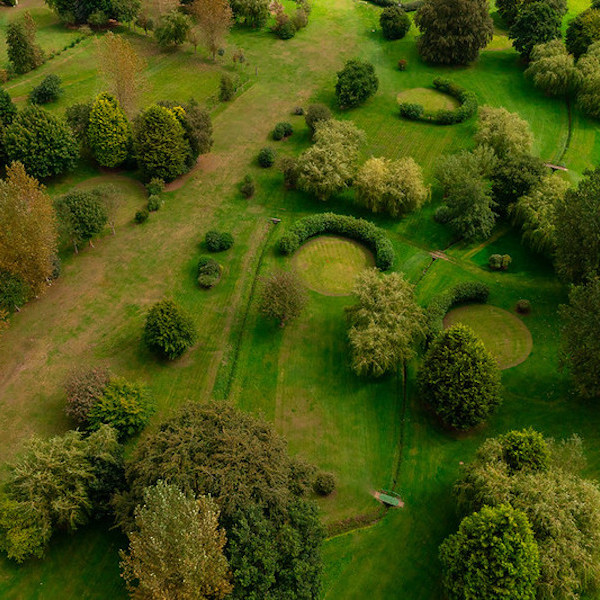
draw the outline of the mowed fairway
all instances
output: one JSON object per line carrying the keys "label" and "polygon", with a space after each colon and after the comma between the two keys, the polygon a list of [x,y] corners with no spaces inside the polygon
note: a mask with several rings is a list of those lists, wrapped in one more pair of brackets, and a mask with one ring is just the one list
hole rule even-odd
{"label": "mowed fairway", "polygon": [[[270,32],[234,28],[227,41],[225,56],[215,63],[189,46],[164,53],[139,30],[119,29],[148,61],[142,105],[165,98],[185,102],[193,95],[212,110],[215,145],[198,169],[164,195],[165,205],[142,226],[133,224],[133,215],[145,204],[145,192],[130,173],[104,173],[85,163],[69,175],[47,184],[54,197],[74,187],[113,183],[122,193],[115,236],[109,230],[76,257],[68,247],[62,251],[63,273],[44,296],[16,314],[0,342],[0,456],[3,464],[14,458],[30,435],[48,436],[62,433],[72,426],[65,416],[63,382],[71,366],[105,364],[116,374],[148,383],[160,407],[154,423],[184,402],[229,398],[248,411],[264,413],[287,438],[291,451],[336,474],[337,492],[319,502],[326,525],[367,525],[326,541],[323,597],[329,600],[442,600],[436,548],[458,525],[451,488],[461,466],[487,436],[531,425],[550,436],[582,435],[589,460],[587,475],[600,477],[600,411],[573,398],[568,374],[559,370],[558,308],[567,292],[545,259],[530,252],[510,228],[499,229],[488,243],[474,246],[457,243],[449,230],[432,219],[441,198],[432,178],[441,155],[472,147],[475,120],[446,128],[399,118],[398,92],[430,88],[433,79],[441,75],[476,93],[479,103],[505,107],[527,119],[535,136],[534,152],[548,161],[563,155],[570,125],[565,102],[542,95],[523,76],[523,66],[501,33],[472,67],[436,68],[419,62],[414,26],[405,39],[387,43],[378,28],[379,8],[356,0],[315,1],[309,26],[290,41],[277,40]],[[374,381],[354,376],[348,365],[346,308],[354,301],[348,294],[354,276],[373,262],[367,250],[351,242],[327,237],[312,240],[290,258],[277,253],[277,239],[297,218],[328,210],[370,219],[386,230],[398,254],[394,268],[415,284],[418,301],[425,307],[434,296],[460,281],[483,281],[490,286],[490,305],[472,324],[494,332],[499,317],[490,306],[510,312],[519,298],[530,299],[533,313],[525,320],[534,344],[526,361],[503,371],[504,403],[484,427],[460,438],[442,430],[420,404],[415,382],[419,358],[408,365],[406,381],[401,373]],[[291,115],[293,108],[315,101],[328,103],[336,118],[353,120],[367,134],[362,156],[415,157],[433,188],[432,201],[400,221],[358,210],[349,191],[325,204],[305,194],[285,189],[279,170],[258,168],[255,155],[268,144],[281,156],[295,156],[311,144],[303,118]],[[124,540],[102,522],[52,542],[46,559],[19,566],[0,559],[0,598],[14,600],[127,599],[119,574],[117,550]],[[50,72],[62,76],[65,94],[50,110],[62,113],[69,104],[87,101],[105,85],[98,76],[95,36],[91,36],[31,73],[11,80],[6,87],[22,108],[32,87]],[[154,360],[140,341],[145,312],[152,302],[171,296],[192,314],[200,333],[197,345],[181,359],[169,365]],[[313,290],[303,316],[283,328],[266,321],[258,311],[259,278],[274,269],[295,267],[303,273]],[[373,62],[380,81],[379,90],[362,108],[338,111],[333,92],[337,71],[353,56]],[[222,281],[210,292],[199,291],[194,276],[206,230],[231,231],[236,244],[217,259],[225,266]],[[572,179],[600,161],[599,125],[574,111],[572,142],[564,158]],[[39,0],[31,0],[44,49],[60,49],[78,34],[63,28]],[[246,84],[232,103],[218,105],[214,98],[222,72],[238,75]],[[395,489],[406,507],[383,514],[371,493],[378,488]],[[525,350],[524,332],[519,339],[511,321],[500,319],[510,343],[493,342],[508,356]],[[486,264],[491,253],[510,253],[513,259],[508,273],[491,273]],[[270,132],[277,121],[291,121],[295,133],[285,142],[272,142]],[[248,172],[256,181],[256,195],[248,201],[239,194],[239,183]],[[241,47],[247,63],[234,66],[230,56]],[[445,250],[447,260],[435,259],[430,252]],[[396,62],[408,59],[408,70],[400,73]],[[15,14],[8,9],[0,9],[4,23]],[[268,221],[274,215],[282,220],[276,228]],[[579,1],[570,16],[586,7]]]}

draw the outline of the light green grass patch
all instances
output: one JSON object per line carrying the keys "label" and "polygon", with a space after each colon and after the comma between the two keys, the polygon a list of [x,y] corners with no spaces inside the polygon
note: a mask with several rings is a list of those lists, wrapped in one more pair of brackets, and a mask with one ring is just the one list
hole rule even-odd
{"label": "light green grass patch", "polygon": [[460,104],[453,98],[434,89],[421,87],[406,90],[398,94],[397,99],[399,103],[412,103],[421,104],[427,112],[434,112],[438,110],[453,110]]}

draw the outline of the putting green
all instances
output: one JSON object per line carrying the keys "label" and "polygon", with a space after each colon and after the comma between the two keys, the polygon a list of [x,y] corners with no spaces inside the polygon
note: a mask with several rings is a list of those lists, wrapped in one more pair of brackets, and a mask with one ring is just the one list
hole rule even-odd
{"label": "putting green", "polygon": [[398,94],[397,99],[398,103],[412,103],[421,104],[427,113],[434,112],[441,109],[448,110],[453,110],[459,106],[458,101],[446,94],[440,92],[434,89],[420,87],[406,90]]}
{"label": "putting green", "polygon": [[513,367],[525,361],[531,352],[533,343],[530,331],[520,318],[505,310],[497,307],[484,304],[476,304],[456,308],[448,312],[444,320],[444,327],[447,328],[457,323],[461,323],[470,327],[482,340],[486,347],[496,359],[501,369]]}
{"label": "putting green", "polygon": [[338,236],[323,235],[311,239],[298,249],[293,256],[292,261],[296,270],[310,289],[325,295],[336,296],[345,296],[351,293],[356,276],[363,270],[374,266],[374,258],[369,250],[357,242]]}

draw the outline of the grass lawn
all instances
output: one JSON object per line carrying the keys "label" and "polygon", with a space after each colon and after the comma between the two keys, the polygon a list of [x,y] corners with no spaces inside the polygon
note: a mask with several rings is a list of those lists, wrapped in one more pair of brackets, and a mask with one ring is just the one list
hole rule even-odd
{"label": "grass lawn", "polygon": [[[133,224],[133,215],[146,203],[144,188],[128,173],[105,173],[83,163],[74,173],[47,184],[53,197],[75,186],[112,182],[122,193],[115,237],[109,230],[77,256],[63,249],[63,274],[45,295],[15,315],[0,344],[0,462],[11,461],[31,434],[50,436],[72,427],[64,415],[63,382],[71,365],[106,364],[115,374],[147,382],[157,399],[160,418],[186,400],[229,398],[246,410],[264,413],[288,439],[290,450],[335,473],[338,483],[335,495],[319,501],[326,524],[378,514],[380,506],[371,495],[378,488],[395,489],[406,504],[370,526],[326,541],[324,598],[440,600],[437,546],[458,524],[450,491],[461,461],[468,461],[484,438],[517,427],[534,426],[545,434],[562,437],[578,431],[585,440],[590,476],[600,476],[600,412],[572,396],[568,374],[559,370],[557,306],[567,298],[548,261],[523,247],[517,234],[504,225],[485,244],[455,244],[450,232],[431,218],[441,199],[435,186],[431,204],[399,221],[357,208],[350,191],[326,203],[283,187],[281,173],[256,165],[258,149],[269,144],[279,156],[296,155],[311,143],[303,118],[291,115],[292,108],[316,101],[328,103],[337,118],[352,120],[367,133],[363,156],[415,157],[430,184],[440,156],[472,146],[475,120],[448,127],[403,121],[398,115],[398,92],[428,88],[436,76],[447,77],[476,94],[481,104],[504,106],[528,120],[535,135],[535,152],[548,161],[563,155],[569,134],[567,105],[534,89],[500,28],[490,49],[471,67],[435,68],[421,63],[416,52],[414,26],[404,40],[385,42],[377,25],[380,8],[353,0],[332,0],[314,5],[309,26],[290,41],[277,40],[269,31],[232,30],[224,57],[215,63],[188,47],[164,53],[138,31],[122,30],[148,62],[142,105],[164,98],[185,101],[192,95],[212,108],[215,145],[192,174],[164,195],[165,205],[142,226]],[[307,265],[316,286],[348,290],[349,273],[371,263],[360,246],[327,238],[313,240],[289,258],[276,253],[277,238],[299,217],[327,211],[366,217],[385,229],[397,252],[396,268],[415,284],[418,301],[426,306],[433,296],[460,281],[484,281],[491,287],[490,305],[510,312],[521,297],[531,301],[533,311],[526,321],[534,343],[527,361],[503,371],[504,403],[483,429],[459,437],[446,432],[421,407],[414,383],[419,358],[409,365],[406,381],[396,375],[373,381],[357,377],[349,370],[344,309],[353,298],[310,292],[306,312],[283,329],[265,321],[256,309],[257,278],[276,268]],[[53,541],[45,560],[18,566],[0,560],[0,598],[21,599],[125,599],[127,595],[119,576],[117,549],[124,541],[103,522]],[[91,36],[30,74],[13,79],[5,86],[21,107],[33,85],[50,72],[62,76],[65,94],[50,110],[61,112],[71,103],[85,101],[105,87],[98,73],[95,36]],[[144,315],[150,304],[168,295],[192,313],[200,334],[197,345],[181,359],[169,365],[155,361],[140,341]],[[335,72],[354,56],[373,61],[380,81],[378,93],[361,108],[342,112],[334,107]],[[575,111],[570,145],[563,159],[573,180],[600,161],[598,126]],[[233,233],[235,245],[217,259],[224,266],[222,281],[211,291],[198,290],[194,276],[205,232],[212,228]],[[63,47],[76,33],[62,28],[42,4],[30,0],[41,43],[47,49]],[[215,106],[214,97],[222,72],[235,73],[248,82],[233,103]],[[510,254],[514,260],[506,273],[490,272],[486,263],[492,253]],[[275,123],[288,120],[296,132],[286,141],[274,142],[268,137]],[[251,200],[244,199],[237,188],[246,173],[255,177],[257,192]],[[230,57],[236,48],[244,49],[246,64],[234,68]],[[0,8],[0,29],[16,12]],[[429,253],[445,249],[451,260],[437,260]],[[571,5],[571,16],[586,7],[579,1]],[[408,60],[407,72],[396,70],[400,58]],[[270,216],[282,219],[278,226],[270,224]]]}
{"label": "grass lawn", "polygon": [[452,110],[459,105],[458,101],[452,97],[448,95],[431,88],[414,88],[400,92],[397,97],[398,103],[413,103],[420,104],[424,107],[426,112],[434,112],[438,110]]}

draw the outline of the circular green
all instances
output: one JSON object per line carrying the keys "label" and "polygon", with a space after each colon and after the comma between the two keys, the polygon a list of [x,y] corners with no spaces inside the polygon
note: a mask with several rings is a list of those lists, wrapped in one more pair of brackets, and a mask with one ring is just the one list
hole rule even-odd
{"label": "circular green", "polygon": [[459,323],[469,326],[481,339],[485,346],[496,359],[500,368],[505,369],[515,366],[525,361],[531,352],[533,344],[531,333],[522,320],[513,314],[501,308],[485,304],[475,304],[456,308],[448,312],[444,319],[444,328],[448,328],[453,325]]}
{"label": "circular green", "polygon": [[345,296],[351,294],[356,276],[362,271],[375,265],[374,257],[370,251],[361,244],[349,239],[337,236],[323,235],[311,239],[300,247],[293,256],[292,260],[294,267],[309,289],[325,295],[334,296]]}
{"label": "circular green", "polygon": [[421,87],[409,89],[399,93],[397,97],[398,103],[412,103],[422,105],[427,113],[432,113],[441,110],[454,110],[459,106],[459,102],[448,94],[445,94],[434,89]]}

